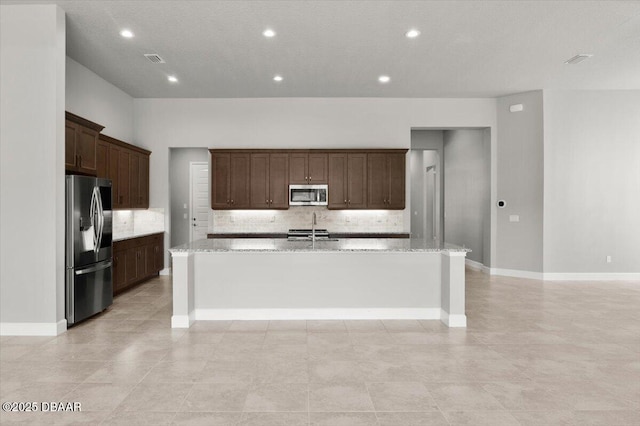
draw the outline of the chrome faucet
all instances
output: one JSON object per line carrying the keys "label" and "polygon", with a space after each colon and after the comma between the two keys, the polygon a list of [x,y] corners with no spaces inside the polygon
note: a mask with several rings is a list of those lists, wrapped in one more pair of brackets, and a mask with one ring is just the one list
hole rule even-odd
{"label": "chrome faucet", "polygon": [[314,211],[312,214],[312,247],[314,250],[315,246],[315,242],[316,238],[315,231],[315,227],[317,223],[316,213]]}

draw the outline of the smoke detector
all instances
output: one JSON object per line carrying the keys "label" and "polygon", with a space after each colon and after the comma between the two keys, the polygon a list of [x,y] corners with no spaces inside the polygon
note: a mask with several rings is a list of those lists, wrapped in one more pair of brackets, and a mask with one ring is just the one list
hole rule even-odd
{"label": "smoke detector", "polygon": [[144,54],[144,55],[150,62],[155,63],[165,63],[164,59],[163,59],[157,54]]}

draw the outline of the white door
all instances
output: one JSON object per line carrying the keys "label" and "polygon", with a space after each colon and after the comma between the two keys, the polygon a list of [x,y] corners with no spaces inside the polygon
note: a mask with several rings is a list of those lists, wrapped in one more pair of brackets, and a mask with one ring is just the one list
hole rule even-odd
{"label": "white door", "polygon": [[208,163],[204,162],[190,162],[190,186],[191,190],[190,197],[190,241],[207,238],[209,207],[209,182]]}

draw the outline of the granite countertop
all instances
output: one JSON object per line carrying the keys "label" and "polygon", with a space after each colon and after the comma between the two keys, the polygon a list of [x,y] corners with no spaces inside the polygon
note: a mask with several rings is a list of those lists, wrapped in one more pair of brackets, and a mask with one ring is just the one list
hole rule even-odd
{"label": "granite countertop", "polygon": [[117,234],[119,235],[113,237],[112,241],[117,242],[129,239],[137,238],[160,233],[164,233],[164,230],[158,230],[154,231],[136,232],[131,232],[123,234]]}
{"label": "granite countertop", "polygon": [[[404,232],[329,232],[330,238],[409,238],[411,234]],[[283,238],[287,238],[288,236],[287,232],[232,232],[230,233],[208,233],[207,237],[211,239],[222,238],[265,238],[270,239]]]}
{"label": "granite countertop", "polygon": [[208,238],[171,248],[169,251],[173,253],[184,252],[310,252],[441,252],[445,251],[456,252],[470,252],[470,249],[446,243],[441,243],[431,240],[407,238],[352,238],[325,240],[317,240],[313,249],[311,240],[300,240],[292,241],[276,238]]}

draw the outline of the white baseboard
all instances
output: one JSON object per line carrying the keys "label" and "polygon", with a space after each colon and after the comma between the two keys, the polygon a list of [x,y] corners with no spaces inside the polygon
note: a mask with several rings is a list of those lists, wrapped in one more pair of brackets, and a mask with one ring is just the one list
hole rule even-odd
{"label": "white baseboard", "polygon": [[577,281],[640,281],[640,273],[544,273],[544,280],[559,281],[564,281],[568,280]]}
{"label": "white baseboard", "polygon": [[489,273],[492,275],[496,275],[512,277],[521,278],[541,280],[545,279],[543,273],[539,272],[526,271],[522,270],[517,270],[497,268],[490,268]]}
{"label": "white baseboard", "polygon": [[640,273],[590,273],[546,273],[518,270],[495,268],[490,268],[490,275],[496,275],[532,279],[550,281],[629,281],[640,280]]}
{"label": "white baseboard", "polygon": [[171,275],[171,268],[163,268],[159,273],[159,275],[164,276],[165,276]]}
{"label": "white baseboard", "polygon": [[188,328],[194,323],[195,319],[195,313],[193,312],[188,315],[173,315],[171,318],[171,328]]}
{"label": "white baseboard", "polygon": [[466,315],[462,314],[458,314],[450,315],[445,311],[441,309],[441,315],[440,319],[443,323],[449,327],[464,328],[467,326],[467,320]]}
{"label": "white baseboard", "polygon": [[472,259],[466,258],[465,261],[465,265],[471,269],[479,271],[482,271],[484,267],[485,268],[483,264],[479,262],[471,260]]}
{"label": "white baseboard", "polygon": [[440,308],[366,308],[324,309],[317,309],[196,309],[195,320],[360,320],[383,319],[441,319]]}
{"label": "white baseboard", "polygon": [[54,323],[0,323],[0,336],[56,336],[64,333],[67,329],[67,322],[66,319]]}

